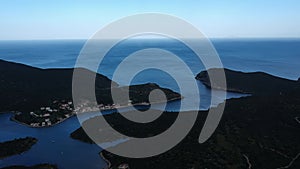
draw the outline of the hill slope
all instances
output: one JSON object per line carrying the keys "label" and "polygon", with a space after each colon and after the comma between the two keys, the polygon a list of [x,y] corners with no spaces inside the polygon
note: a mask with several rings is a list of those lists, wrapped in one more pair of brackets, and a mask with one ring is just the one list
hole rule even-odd
{"label": "hill slope", "polygon": [[[291,91],[297,87],[298,85],[299,87],[299,82],[286,79],[273,76],[263,72],[256,72],[246,73],[238,71],[235,71],[227,69],[210,69],[207,71],[203,71],[199,73],[196,77],[197,80],[199,80],[205,85],[210,88],[212,87],[210,83],[208,72],[212,75],[217,77],[220,72],[224,70],[226,78],[227,86],[227,91],[252,94],[259,95],[261,95]],[[220,86],[217,81],[215,86]]]}
{"label": "hill slope", "polygon": [[[300,167],[300,84],[296,82],[275,77],[259,73],[254,73],[250,74],[230,71],[229,86],[233,89],[242,89],[253,94],[248,97],[227,100],[223,116],[221,121],[217,129],[210,139],[203,144],[199,144],[198,138],[207,115],[207,111],[199,111],[198,117],[194,126],[187,136],[182,142],[172,149],[161,155],[149,158],[137,159],[121,157],[102,150],[102,156],[111,162],[111,168],[116,169],[122,164],[128,164],[131,169],[151,169],[155,168],[164,169],[191,169],[189,168],[200,169],[210,168],[219,169],[231,169],[254,168],[264,169],[285,168],[296,169]],[[143,127],[138,124],[131,123],[122,118],[117,114],[105,115],[106,118],[115,129],[125,134],[137,137],[153,136],[164,131],[173,123],[177,116],[176,112],[170,113],[166,112],[156,121],[152,122]],[[70,135],[74,138],[90,143],[92,142],[80,127]],[[260,80],[264,82],[252,88],[251,83],[242,82],[237,85],[232,82],[239,79],[246,79],[255,81]],[[275,87],[267,89],[267,93],[263,91],[267,84],[271,84],[276,82]],[[278,92],[279,87],[282,91]],[[98,119],[94,118],[91,121]]]}
{"label": "hill slope", "polygon": [[[14,63],[0,60],[0,112],[7,111],[14,111],[27,112],[40,109],[40,107],[49,105],[55,100],[72,100],[72,88],[73,68],[67,69],[41,69],[17,63]],[[154,89],[160,89],[164,91],[167,96],[168,100],[181,99],[181,95],[168,89],[162,88],[156,84],[148,83],[149,84],[134,85],[129,87],[131,101],[136,104],[149,101],[148,100],[149,93]],[[112,103],[110,87],[117,87],[117,89],[120,93],[121,96],[124,91],[122,87],[118,87],[118,84],[114,82],[102,75],[97,73],[95,83],[95,91],[98,103],[106,105]],[[81,68],[76,68],[82,81],[87,81],[92,80],[94,72]],[[80,92],[85,92],[85,89],[80,89]]]}
{"label": "hill slope", "polygon": [[[41,69],[21,64],[4,61],[0,59],[0,80],[1,78],[0,87],[0,111],[29,111],[38,108],[42,105],[46,105],[50,102],[56,99],[64,99],[71,100],[72,94],[72,83],[73,69]],[[96,81],[97,87],[102,89],[105,88],[110,88],[110,85],[117,86],[117,84],[106,77],[97,73]],[[82,72],[82,77],[85,77],[94,72],[92,72],[86,69],[80,69],[80,72]]]}

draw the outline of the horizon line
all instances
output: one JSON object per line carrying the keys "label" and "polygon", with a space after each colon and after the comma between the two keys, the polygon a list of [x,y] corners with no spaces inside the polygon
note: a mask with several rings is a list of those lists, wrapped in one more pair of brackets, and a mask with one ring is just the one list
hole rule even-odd
{"label": "horizon line", "polygon": [[[208,39],[242,39],[300,39],[300,37],[205,37]],[[41,41],[60,40],[92,40],[88,38],[58,38],[40,39],[36,38],[38,39],[0,39],[0,41]],[[135,38],[135,40],[162,40],[167,38]],[[112,38],[110,39],[94,39],[97,40],[109,40],[114,39]],[[197,39],[195,38],[184,38],[187,39]]]}

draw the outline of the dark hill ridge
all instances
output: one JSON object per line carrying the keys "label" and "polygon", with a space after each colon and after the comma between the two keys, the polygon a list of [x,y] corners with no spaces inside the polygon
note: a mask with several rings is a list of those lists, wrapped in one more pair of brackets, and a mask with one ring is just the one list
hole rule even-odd
{"label": "dark hill ridge", "polygon": [[25,137],[27,138],[22,138],[16,139],[9,141],[4,142],[0,142],[0,159],[1,159],[15,155],[23,153],[29,150],[33,145],[37,143],[38,140],[36,138],[30,137]]}
{"label": "dark hill ridge", "polygon": [[[58,99],[65,99],[70,100],[72,95],[72,81],[73,69],[41,69],[29,66],[22,64],[9,62],[0,60],[0,77],[1,81],[0,86],[0,111],[29,111],[35,108],[38,108],[42,105],[48,104],[50,101]],[[102,75],[97,74],[96,81],[97,87],[102,89],[105,88],[110,88],[111,82],[113,86],[119,85]],[[86,69],[78,68],[82,74],[83,78],[92,73],[94,73]]]}
{"label": "dark hill ridge", "polygon": [[[283,168],[291,163],[291,169],[298,169],[300,166],[300,134],[300,123],[296,120],[300,115],[300,89],[291,93],[277,94],[270,96],[265,95],[261,96],[252,96],[236,99],[227,100],[224,113],[221,121],[217,129],[210,139],[203,144],[199,144],[198,139],[200,133],[207,115],[207,111],[199,111],[198,117],[194,126],[187,136],[182,142],[172,149],[163,154],[154,157],[139,159],[121,157],[110,153],[106,151],[102,151],[101,155],[111,162],[111,169],[118,169],[119,164],[129,164],[130,169],[151,169],[155,168],[164,169],[191,169],[189,168],[200,169],[210,168],[217,169],[237,169],[248,168],[247,157],[252,168],[265,169]],[[177,117],[178,113],[174,112],[164,112],[162,116],[157,120],[143,126],[126,121],[117,113],[105,115],[106,120],[109,121],[113,128],[122,133],[128,135],[142,138],[156,135],[166,130],[174,121]],[[88,143],[93,143],[90,138],[86,135],[81,127],[71,134],[71,137]],[[86,124],[98,119],[95,117],[86,121]],[[105,129],[94,131],[101,131],[101,134],[107,134]],[[184,114],[190,112],[180,112]]]}
{"label": "dark hill ridge", "polygon": [[[220,72],[224,70],[225,72],[227,84],[227,91],[235,92],[252,94],[257,95],[261,95],[291,91],[298,87],[299,87],[300,83],[297,81],[290,80],[282,78],[277,77],[263,72],[256,72],[246,73],[238,71],[235,71],[227,69],[218,69],[214,68],[216,69],[210,69],[207,71],[203,71],[199,73],[196,77],[197,80],[199,80],[205,85],[211,89],[211,85],[209,79],[208,72],[209,72],[213,75],[217,76]],[[220,86],[217,81],[216,86]],[[226,89],[221,89],[224,90]]]}
{"label": "dark hill ridge", "polygon": [[[208,113],[207,111],[199,111],[198,117],[194,126],[182,142],[172,149],[160,155],[153,157],[140,159],[119,157],[104,150],[101,155],[111,163],[110,169],[116,169],[122,164],[128,164],[130,169],[151,169],[155,168],[164,169],[186,169],[190,168],[199,169],[211,168],[216,169],[231,169],[254,168],[263,169],[286,168],[296,169],[300,168],[300,107],[300,86],[297,82],[276,77],[262,73],[245,73],[226,70],[230,87],[235,90],[242,90],[239,92],[245,92],[252,93],[251,96],[235,99],[231,99],[227,100],[223,116],[217,129],[210,139],[199,145],[198,138]],[[174,121],[177,117],[178,113],[174,112],[170,113],[164,112],[160,118],[150,123],[143,127],[125,120],[116,113],[105,115],[106,120],[111,124],[113,128],[127,135],[138,137],[153,136],[166,130]],[[93,143],[80,127],[70,135],[71,137],[86,142]],[[248,82],[237,83],[242,86],[239,86],[232,82],[247,78]],[[274,83],[275,87],[268,89],[264,92],[265,85]],[[256,82],[258,81],[264,81],[253,88],[249,82]],[[90,121],[97,120],[97,117],[85,121],[86,125]],[[277,91],[281,88],[281,92]]]}
{"label": "dark hill ridge", "polygon": [[[36,110],[43,106],[47,106],[55,100],[72,100],[72,88],[73,68],[59,69],[42,69],[29,66],[23,64],[8,62],[9,61],[0,60],[0,81],[1,79],[0,88],[0,112],[9,111],[16,111],[27,112]],[[131,99],[137,104],[147,100],[150,90],[155,89],[160,89],[165,92],[169,100],[180,99],[181,95],[165,88],[160,88],[157,84],[148,84],[136,85],[130,86]],[[107,77],[97,73],[96,76],[95,87],[98,104],[112,104],[110,92],[111,86],[118,87],[118,84],[112,81]],[[92,80],[90,77],[95,72],[82,68],[74,68],[77,69],[83,81]],[[119,88],[121,92],[123,88]],[[83,90],[80,92],[84,92],[84,88]]]}

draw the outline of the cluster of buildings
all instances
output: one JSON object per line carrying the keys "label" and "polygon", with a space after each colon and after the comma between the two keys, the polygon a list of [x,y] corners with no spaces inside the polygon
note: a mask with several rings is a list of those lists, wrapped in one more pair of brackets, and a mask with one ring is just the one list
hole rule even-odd
{"label": "cluster of buildings", "polygon": [[35,127],[43,127],[50,126],[54,124],[58,123],[68,118],[74,114],[73,107],[73,103],[71,102],[67,102],[64,100],[60,102],[58,101],[54,101],[52,107],[41,107],[39,111],[34,112],[30,112],[30,115],[38,118],[42,119],[42,121],[31,123],[30,126]]}
{"label": "cluster of buildings", "polygon": [[[55,100],[54,102],[53,100],[52,106],[46,107],[41,107],[40,110],[34,112],[30,112],[30,115],[40,120],[35,120],[38,122],[33,122],[29,124],[30,126],[35,127],[43,127],[52,126],[50,125],[56,124],[70,117],[75,114],[87,112],[95,112],[101,110],[107,110],[116,109],[121,107],[121,105],[117,104],[111,104],[107,105],[101,104],[91,104],[90,102],[86,101],[81,104],[74,109],[73,106],[73,102],[69,101],[62,100],[62,101]],[[128,102],[128,106],[132,105],[132,101],[130,99]]]}
{"label": "cluster of buildings", "polygon": [[[121,105],[119,104],[106,104],[108,105],[101,104],[97,105],[99,104],[91,104],[90,102],[86,101],[85,101],[74,109],[75,114],[87,112],[95,112],[101,110],[110,110],[114,109],[121,108]],[[133,101],[129,100],[127,105],[123,105],[126,106],[132,106],[132,102]],[[141,104],[148,105],[148,103],[147,103],[143,103]]]}
{"label": "cluster of buildings", "polygon": [[105,105],[101,104],[97,105],[97,104],[92,105],[91,103],[87,102],[83,102],[83,103],[75,108],[75,111],[74,109],[75,114],[87,112],[95,112],[101,110],[109,110],[118,108],[121,106],[118,104]]}
{"label": "cluster of buildings", "polygon": [[31,123],[30,126],[35,127],[40,127],[51,126],[52,125],[52,121],[51,123],[50,119],[44,119],[46,120],[40,123]]}

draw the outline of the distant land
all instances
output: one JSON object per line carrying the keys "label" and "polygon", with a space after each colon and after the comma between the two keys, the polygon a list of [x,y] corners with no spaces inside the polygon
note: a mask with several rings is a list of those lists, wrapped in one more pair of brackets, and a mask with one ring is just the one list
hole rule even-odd
{"label": "distant land", "polygon": [[284,92],[292,91],[299,87],[300,82],[286,79],[278,77],[262,72],[252,72],[248,73],[226,69],[220,69],[216,68],[214,69],[210,69],[206,71],[203,71],[196,75],[196,79],[201,81],[204,85],[210,88],[212,87],[210,83],[209,73],[213,76],[217,77],[223,70],[226,76],[227,84],[227,89],[225,89],[218,87],[220,82],[216,81],[215,88],[216,89],[226,90],[232,92],[244,93],[248,94],[261,95],[265,95],[277,93]]}
{"label": "distant land", "polygon": [[[276,168],[281,169],[287,168],[294,169],[300,168],[300,124],[299,120],[300,116],[300,82],[275,77],[265,73],[246,73],[229,70],[225,70],[227,78],[227,84],[230,91],[234,91],[252,94],[247,97],[227,100],[224,113],[221,121],[216,131],[208,141],[202,144],[198,144],[198,138],[207,115],[208,111],[199,111],[198,117],[196,123],[188,135],[182,142],[172,149],[163,154],[153,157],[141,159],[135,159],[120,157],[105,151],[101,151],[101,156],[107,160],[110,164],[110,169],[116,169],[122,166],[129,166],[130,169],[149,169],[158,168],[163,169],[204,168],[224,169],[255,168],[272,169]],[[117,130],[130,136],[140,137],[153,136],[165,130],[173,123],[179,112],[165,112],[155,121],[143,126],[129,121],[123,118],[120,114],[116,113],[105,115],[106,120]],[[89,143],[94,143],[84,132],[81,127],[71,134],[71,137]],[[196,78],[205,83],[209,88],[205,72],[201,72]],[[88,125],[88,121],[97,121],[97,116],[85,122],[84,125]],[[243,79],[248,81],[239,81]],[[216,69],[213,71],[221,71]],[[105,130],[102,131],[105,135]]]}
{"label": "distant land", "polygon": [[[166,88],[162,88],[156,84],[151,83],[129,86],[130,100],[123,103],[113,103],[111,96],[111,87],[114,87],[120,94],[124,93],[123,87],[118,87],[117,83],[102,75],[97,73],[95,83],[95,90],[97,102],[98,105],[90,105],[87,97],[80,108],[74,108],[72,101],[72,86],[73,68],[65,69],[41,69],[17,63],[0,60],[1,83],[0,84],[0,112],[16,112],[14,117],[12,119],[23,124],[33,127],[45,127],[54,125],[63,121],[77,113],[113,109],[120,107],[123,107],[137,105],[148,105],[149,101],[148,96],[151,91],[155,89],[161,89],[166,94],[168,102],[169,101],[181,99],[181,95]],[[85,81],[92,80],[91,75],[96,73],[83,68],[74,68],[77,69],[83,82]],[[81,92],[85,92],[83,88]]]}

